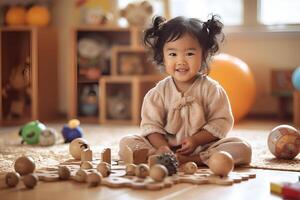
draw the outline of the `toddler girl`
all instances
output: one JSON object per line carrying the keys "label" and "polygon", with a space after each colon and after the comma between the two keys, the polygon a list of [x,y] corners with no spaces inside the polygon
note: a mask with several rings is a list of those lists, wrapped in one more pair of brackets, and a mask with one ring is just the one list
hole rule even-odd
{"label": "toddler girl", "polygon": [[121,139],[119,155],[121,159],[124,157],[123,153],[126,146],[133,150],[142,149],[148,149],[150,154],[168,152],[174,152],[181,164],[190,161],[195,161],[198,165],[207,164],[209,158],[215,151],[225,151],[231,154],[235,164],[249,164],[251,160],[251,148],[248,143],[238,138],[225,138],[227,133],[233,128],[233,117],[229,101],[226,93],[219,83],[207,76],[209,71],[207,61],[219,50],[219,42],[223,35],[222,30],[223,24],[213,15],[208,21],[204,22],[194,18],[177,17],[167,21],[163,18],[159,16],[153,18],[152,26],[145,30],[144,39],[144,43],[152,52],[154,61],[157,65],[162,67],[169,76],[162,80],[145,95],[142,107],[141,116],[141,125],[142,135],[137,135],[127,136]]}

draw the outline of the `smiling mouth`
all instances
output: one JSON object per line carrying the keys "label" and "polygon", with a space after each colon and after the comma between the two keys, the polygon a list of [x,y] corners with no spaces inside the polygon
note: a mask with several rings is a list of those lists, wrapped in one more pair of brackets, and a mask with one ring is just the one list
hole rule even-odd
{"label": "smiling mouth", "polygon": [[179,72],[187,72],[189,70],[187,69],[183,69],[179,68],[181,69],[177,69],[174,71]]}

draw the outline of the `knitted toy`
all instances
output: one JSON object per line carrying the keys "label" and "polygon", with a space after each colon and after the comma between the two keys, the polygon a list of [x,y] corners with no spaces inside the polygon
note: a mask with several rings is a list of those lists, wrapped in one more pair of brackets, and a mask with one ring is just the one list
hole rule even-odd
{"label": "knitted toy", "polygon": [[156,164],[160,164],[165,166],[166,167],[168,171],[168,175],[171,176],[172,176],[172,175],[177,173],[177,169],[179,165],[178,161],[174,154],[170,153],[163,153],[159,155],[156,159]]}

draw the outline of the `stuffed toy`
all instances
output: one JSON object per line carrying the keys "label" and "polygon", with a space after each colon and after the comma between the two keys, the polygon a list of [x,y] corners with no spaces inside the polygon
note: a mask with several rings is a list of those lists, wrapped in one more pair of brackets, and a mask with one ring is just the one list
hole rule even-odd
{"label": "stuffed toy", "polygon": [[109,69],[108,62],[110,58],[110,46],[108,41],[104,38],[99,36],[94,35],[90,35],[79,39],[78,44],[78,63],[80,68],[84,68],[95,67],[99,68],[102,74],[109,74]]}
{"label": "stuffed toy", "polygon": [[153,12],[153,8],[151,4],[147,1],[143,1],[141,2],[134,3],[130,3],[123,9],[121,9],[120,13],[121,17],[123,17],[127,20],[129,25],[132,26],[138,26],[142,27],[147,25],[151,16]]}
{"label": "stuffed toy", "polygon": [[21,118],[27,115],[29,115],[31,102],[31,88],[30,67],[29,58],[27,58],[24,64],[21,64],[11,69],[7,83],[4,86],[2,90],[3,103],[4,113],[4,118],[11,119]]}

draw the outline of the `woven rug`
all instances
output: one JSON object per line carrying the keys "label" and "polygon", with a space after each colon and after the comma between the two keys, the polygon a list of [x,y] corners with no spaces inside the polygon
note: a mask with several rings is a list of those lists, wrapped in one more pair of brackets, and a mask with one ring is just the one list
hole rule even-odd
{"label": "woven rug", "polygon": [[[0,174],[13,170],[13,163],[16,158],[22,155],[31,156],[35,161],[37,168],[55,165],[71,158],[68,152],[69,144],[64,144],[61,136],[59,134],[59,139],[56,145],[50,147],[46,147],[27,145],[20,145],[21,140],[18,135],[18,127],[12,127],[10,128],[0,128]],[[251,144],[253,149],[252,162],[249,167],[251,168],[270,169],[296,171],[300,171],[300,153],[294,160],[286,160],[276,159],[269,151],[267,145],[267,139],[269,131],[272,129],[272,124],[268,127],[254,127],[250,124],[244,123],[244,124],[236,126],[232,132],[230,132],[228,136],[239,137],[246,140]],[[117,159],[118,145],[119,139],[123,136],[129,134],[135,134],[139,132],[139,128],[135,126],[115,126],[83,125],[82,127],[85,133],[84,138],[88,140],[92,149],[94,158],[100,158],[101,152],[103,148],[108,147],[112,149],[112,154],[113,158]],[[50,126],[59,132],[63,125],[53,124]]]}

